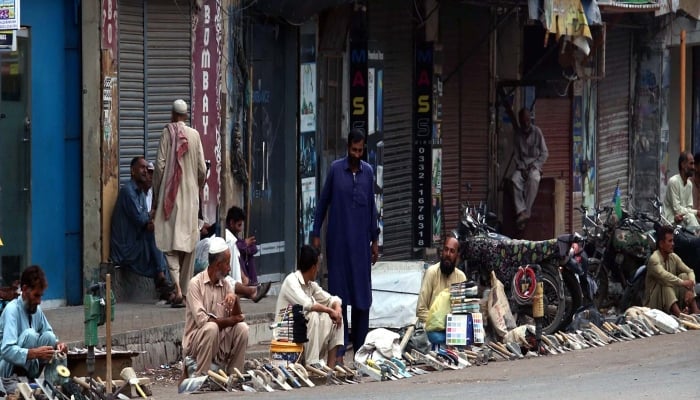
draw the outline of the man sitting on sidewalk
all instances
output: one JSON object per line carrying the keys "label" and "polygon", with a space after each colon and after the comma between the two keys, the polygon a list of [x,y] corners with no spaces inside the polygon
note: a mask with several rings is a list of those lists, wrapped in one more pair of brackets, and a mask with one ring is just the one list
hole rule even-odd
{"label": "man sitting on sidewalk", "polygon": [[[216,237],[211,239],[209,251],[209,264],[207,269],[196,275],[190,280],[186,297],[186,315],[183,339],[183,355],[196,361],[195,375],[205,375],[210,368],[216,371],[220,368],[225,370],[227,374],[234,373],[233,368],[243,369],[245,354],[248,342],[248,326],[234,290],[224,278],[229,274],[231,253],[228,246],[222,238]],[[212,367],[212,363],[216,363],[216,368]]]}
{"label": "man sitting on sidewalk", "polygon": [[[427,322],[428,314],[431,306],[440,292],[445,289],[449,289],[451,284],[458,283],[466,281],[466,275],[460,270],[456,269],[457,261],[459,257],[459,243],[457,239],[453,237],[447,237],[444,242],[440,263],[434,264],[427,269],[423,278],[418,300],[416,314],[419,321],[424,324]],[[446,336],[444,331],[440,332],[428,332],[428,338],[430,342],[436,344],[445,343]]]}
{"label": "man sitting on sidewalk", "polygon": [[172,292],[172,287],[166,278],[167,264],[164,254],[157,248],[155,240],[153,219],[148,206],[146,193],[149,191],[148,162],[141,156],[132,158],[131,165],[131,180],[123,185],[119,192],[112,216],[110,243],[110,258],[115,265],[127,268],[139,275],[145,276],[154,279],[154,283],[162,298],[168,299]]}
{"label": "man sitting on sidewalk", "polygon": [[644,306],[658,309],[664,312],[679,316],[682,311],[696,314],[700,312],[695,300],[695,274],[674,252],[674,229],[669,226],[661,226],[657,231],[658,249],[648,258],[645,283]]}
{"label": "man sitting on sidewalk", "polygon": [[45,365],[51,361],[56,350],[65,354],[67,349],[64,343],[59,342],[40,305],[43,294],[48,285],[44,272],[39,266],[31,266],[23,271],[20,282],[23,295],[9,303],[0,316],[0,335],[2,339],[0,347],[0,377],[7,378],[14,374],[31,378],[39,377]]}
{"label": "man sitting on sidewalk", "polygon": [[285,308],[290,304],[298,304],[302,306],[307,318],[307,334],[309,341],[303,345],[307,364],[315,364],[323,359],[327,360],[327,365],[333,368],[336,364],[336,355],[338,350],[344,343],[344,335],[342,313],[342,302],[339,297],[331,295],[320,287],[315,281],[318,271],[318,251],[309,245],[305,245],[301,247],[297,270],[286,277],[281,287],[277,302],[275,312]]}

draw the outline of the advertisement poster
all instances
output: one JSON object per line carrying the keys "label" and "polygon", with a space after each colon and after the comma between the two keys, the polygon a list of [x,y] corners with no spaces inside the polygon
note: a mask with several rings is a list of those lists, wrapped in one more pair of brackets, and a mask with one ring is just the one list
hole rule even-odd
{"label": "advertisement poster", "polygon": [[375,117],[375,109],[376,111],[375,102],[375,68],[369,68],[368,71],[368,129],[367,134],[371,135],[376,132]]}
{"label": "advertisement poster", "polygon": [[0,0],[0,30],[16,30],[20,29],[20,0]]}
{"label": "advertisement poster", "polygon": [[432,241],[437,242],[441,241],[442,219],[442,199],[441,195],[442,177],[441,170],[442,160],[442,148],[433,148],[432,151],[432,208]]}
{"label": "advertisement poster", "polygon": [[301,179],[302,185],[302,212],[301,212],[303,243],[310,243],[310,234],[313,228],[313,223],[316,206],[316,177],[310,177]]}
{"label": "advertisement poster", "polygon": [[301,86],[300,101],[300,118],[301,122],[300,129],[301,132],[311,132],[316,130],[316,92],[315,88],[316,82],[316,63],[306,63],[301,65],[300,82]]}
{"label": "advertisement poster", "polygon": [[316,166],[317,160],[315,140],[315,132],[305,132],[300,135],[300,154],[299,161],[300,174],[301,178],[316,177]]}
{"label": "advertisement poster", "polygon": [[416,46],[415,63],[414,89],[413,152],[413,241],[414,247],[431,247],[433,232],[431,227],[433,215],[431,211],[432,205],[432,176],[431,172],[432,164],[433,116],[432,106],[433,84],[433,47],[432,42],[426,42]]}
{"label": "advertisement poster", "polygon": [[572,103],[573,111],[573,163],[572,167],[573,175],[573,192],[581,192],[583,187],[582,182],[582,177],[580,171],[580,167],[583,155],[583,98],[580,86],[577,93],[577,86],[576,84]]}

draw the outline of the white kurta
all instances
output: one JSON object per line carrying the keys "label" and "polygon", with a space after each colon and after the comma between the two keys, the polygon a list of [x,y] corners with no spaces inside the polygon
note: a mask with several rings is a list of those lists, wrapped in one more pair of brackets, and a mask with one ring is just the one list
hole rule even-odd
{"label": "white kurta", "polygon": [[171,138],[167,126],[162,132],[155,165],[153,188],[154,197],[153,202],[157,209],[154,222],[156,242],[158,248],[165,252],[172,251],[192,252],[199,240],[198,219],[200,187],[203,187],[206,176],[206,168],[200,135],[195,129],[185,126],[184,122],[178,122],[184,126],[184,131],[188,141],[188,149],[182,158],[182,178],[170,218],[166,221],[164,217],[164,204],[166,184],[163,172],[169,169],[168,163],[173,163]]}

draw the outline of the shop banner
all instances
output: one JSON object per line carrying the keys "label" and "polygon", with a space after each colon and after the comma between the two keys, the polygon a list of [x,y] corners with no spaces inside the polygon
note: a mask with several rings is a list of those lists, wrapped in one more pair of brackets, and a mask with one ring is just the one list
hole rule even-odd
{"label": "shop banner", "polygon": [[117,7],[117,0],[102,0],[102,22],[101,45],[101,50],[109,50],[111,59],[114,60],[117,55],[117,38],[118,34]]}
{"label": "shop banner", "polygon": [[16,30],[20,29],[20,0],[0,0],[0,30]]}
{"label": "shop banner", "polygon": [[417,45],[415,54],[414,99],[413,168],[413,209],[414,247],[430,247],[432,242],[432,222],[433,216],[431,211],[432,195],[432,176],[431,172],[432,162],[433,116],[432,106],[433,84],[433,42],[427,42]]}
{"label": "shop banner", "polygon": [[368,71],[367,40],[353,40],[351,37],[350,46],[350,90],[349,90],[351,110],[350,117],[350,128],[360,128],[367,136],[368,128]]}
{"label": "shop banner", "polygon": [[193,89],[191,111],[191,126],[198,131],[202,140],[205,160],[210,164],[205,185],[202,192],[202,202],[201,206],[203,218],[210,222],[216,221],[220,192],[221,154],[221,140],[220,123],[221,119],[219,93],[220,76],[221,36],[222,29],[220,12],[221,8],[220,0],[202,0],[202,6],[193,19],[192,30],[193,53],[192,58],[192,85]]}

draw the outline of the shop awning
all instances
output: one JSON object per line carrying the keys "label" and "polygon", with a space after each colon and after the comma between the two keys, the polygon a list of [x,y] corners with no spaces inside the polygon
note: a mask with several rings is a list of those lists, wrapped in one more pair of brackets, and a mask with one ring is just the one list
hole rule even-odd
{"label": "shop awning", "polygon": [[307,0],[303,1],[295,0],[258,0],[253,7],[254,9],[263,14],[274,17],[280,17],[292,23],[301,23],[307,20],[313,16],[326,9],[331,8],[345,4],[352,3],[354,0]]}
{"label": "shop awning", "polygon": [[603,13],[619,13],[642,12],[654,12],[659,10],[660,5],[658,0],[597,0],[598,5]]}

